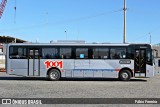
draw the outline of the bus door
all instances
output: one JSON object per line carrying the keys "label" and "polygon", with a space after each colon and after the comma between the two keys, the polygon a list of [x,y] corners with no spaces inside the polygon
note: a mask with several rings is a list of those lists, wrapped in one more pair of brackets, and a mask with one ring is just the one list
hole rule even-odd
{"label": "bus door", "polygon": [[40,76],[40,58],[39,51],[41,51],[37,48],[31,48],[33,49],[29,49],[29,53],[28,66],[28,76]]}
{"label": "bus door", "polygon": [[144,49],[136,49],[135,52],[134,65],[134,71],[135,75],[134,73],[135,77],[145,77],[146,75],[146,50]]}

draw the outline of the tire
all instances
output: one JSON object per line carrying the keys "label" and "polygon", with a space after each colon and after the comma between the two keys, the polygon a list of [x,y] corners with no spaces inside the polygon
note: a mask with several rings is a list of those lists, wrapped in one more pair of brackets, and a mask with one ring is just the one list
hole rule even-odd
{"label": "tire", "polygon": [[48,79],[51,81],[58,81],[59,80],[61,76],[59,70],[55,69],[51,69],[48,74]]}
{"label": "tire", "polygon": [[130,71],[126,70],[122,70],[124,71],[121,71],[119,75],[119,79],[122,81],[129,81],[131,77],[131,75]]}

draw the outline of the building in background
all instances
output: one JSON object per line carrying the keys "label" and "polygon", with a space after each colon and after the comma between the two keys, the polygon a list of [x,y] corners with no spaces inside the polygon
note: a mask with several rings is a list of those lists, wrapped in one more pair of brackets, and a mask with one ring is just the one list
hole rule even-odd
{"label": "building in background", "polygon": [[152,47],[154,51],[155,63],[155,74],[160,74],[160,43],[158,44],[152,46]]}
{"label": "building in background", "polygon": [[9,36],[0,36],[0,43],[3,44],[15,42],[16,43],[20,43],[27,42],[27,41],[13,37]]}

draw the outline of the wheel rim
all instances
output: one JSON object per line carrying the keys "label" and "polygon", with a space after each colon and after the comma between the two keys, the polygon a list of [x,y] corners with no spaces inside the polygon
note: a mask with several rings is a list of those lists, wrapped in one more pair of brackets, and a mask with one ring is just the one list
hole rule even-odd
{"label": "wheel rim", "polygon": [[51,78],[53,79],[57,79],[58,77],[58,73],[56,72],[52,72],[50,75]]}
{"label": "wheel rim", "polygon": [[128,74],[126,73],[122,73],[121,77],[122,75],[122,78],[127,79],[128,78]]}

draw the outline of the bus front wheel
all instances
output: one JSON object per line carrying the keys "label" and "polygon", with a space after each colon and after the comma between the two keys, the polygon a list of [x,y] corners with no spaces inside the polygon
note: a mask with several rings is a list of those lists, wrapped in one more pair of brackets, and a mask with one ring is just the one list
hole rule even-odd
{"label": "bus front wheel", "polygon": [[60,79],[60,74],[59,70],[55,69],[51,69],[48,74],[48,76],[49,80],[54,81],[56,81]]}
{"label": "bus front wheel", "polygon": [[131,75],[130,71],[126,70],[122,70],[124,71],[121,71],[119,75],[119,79],[122,81],[129,81],[131,77]]}

